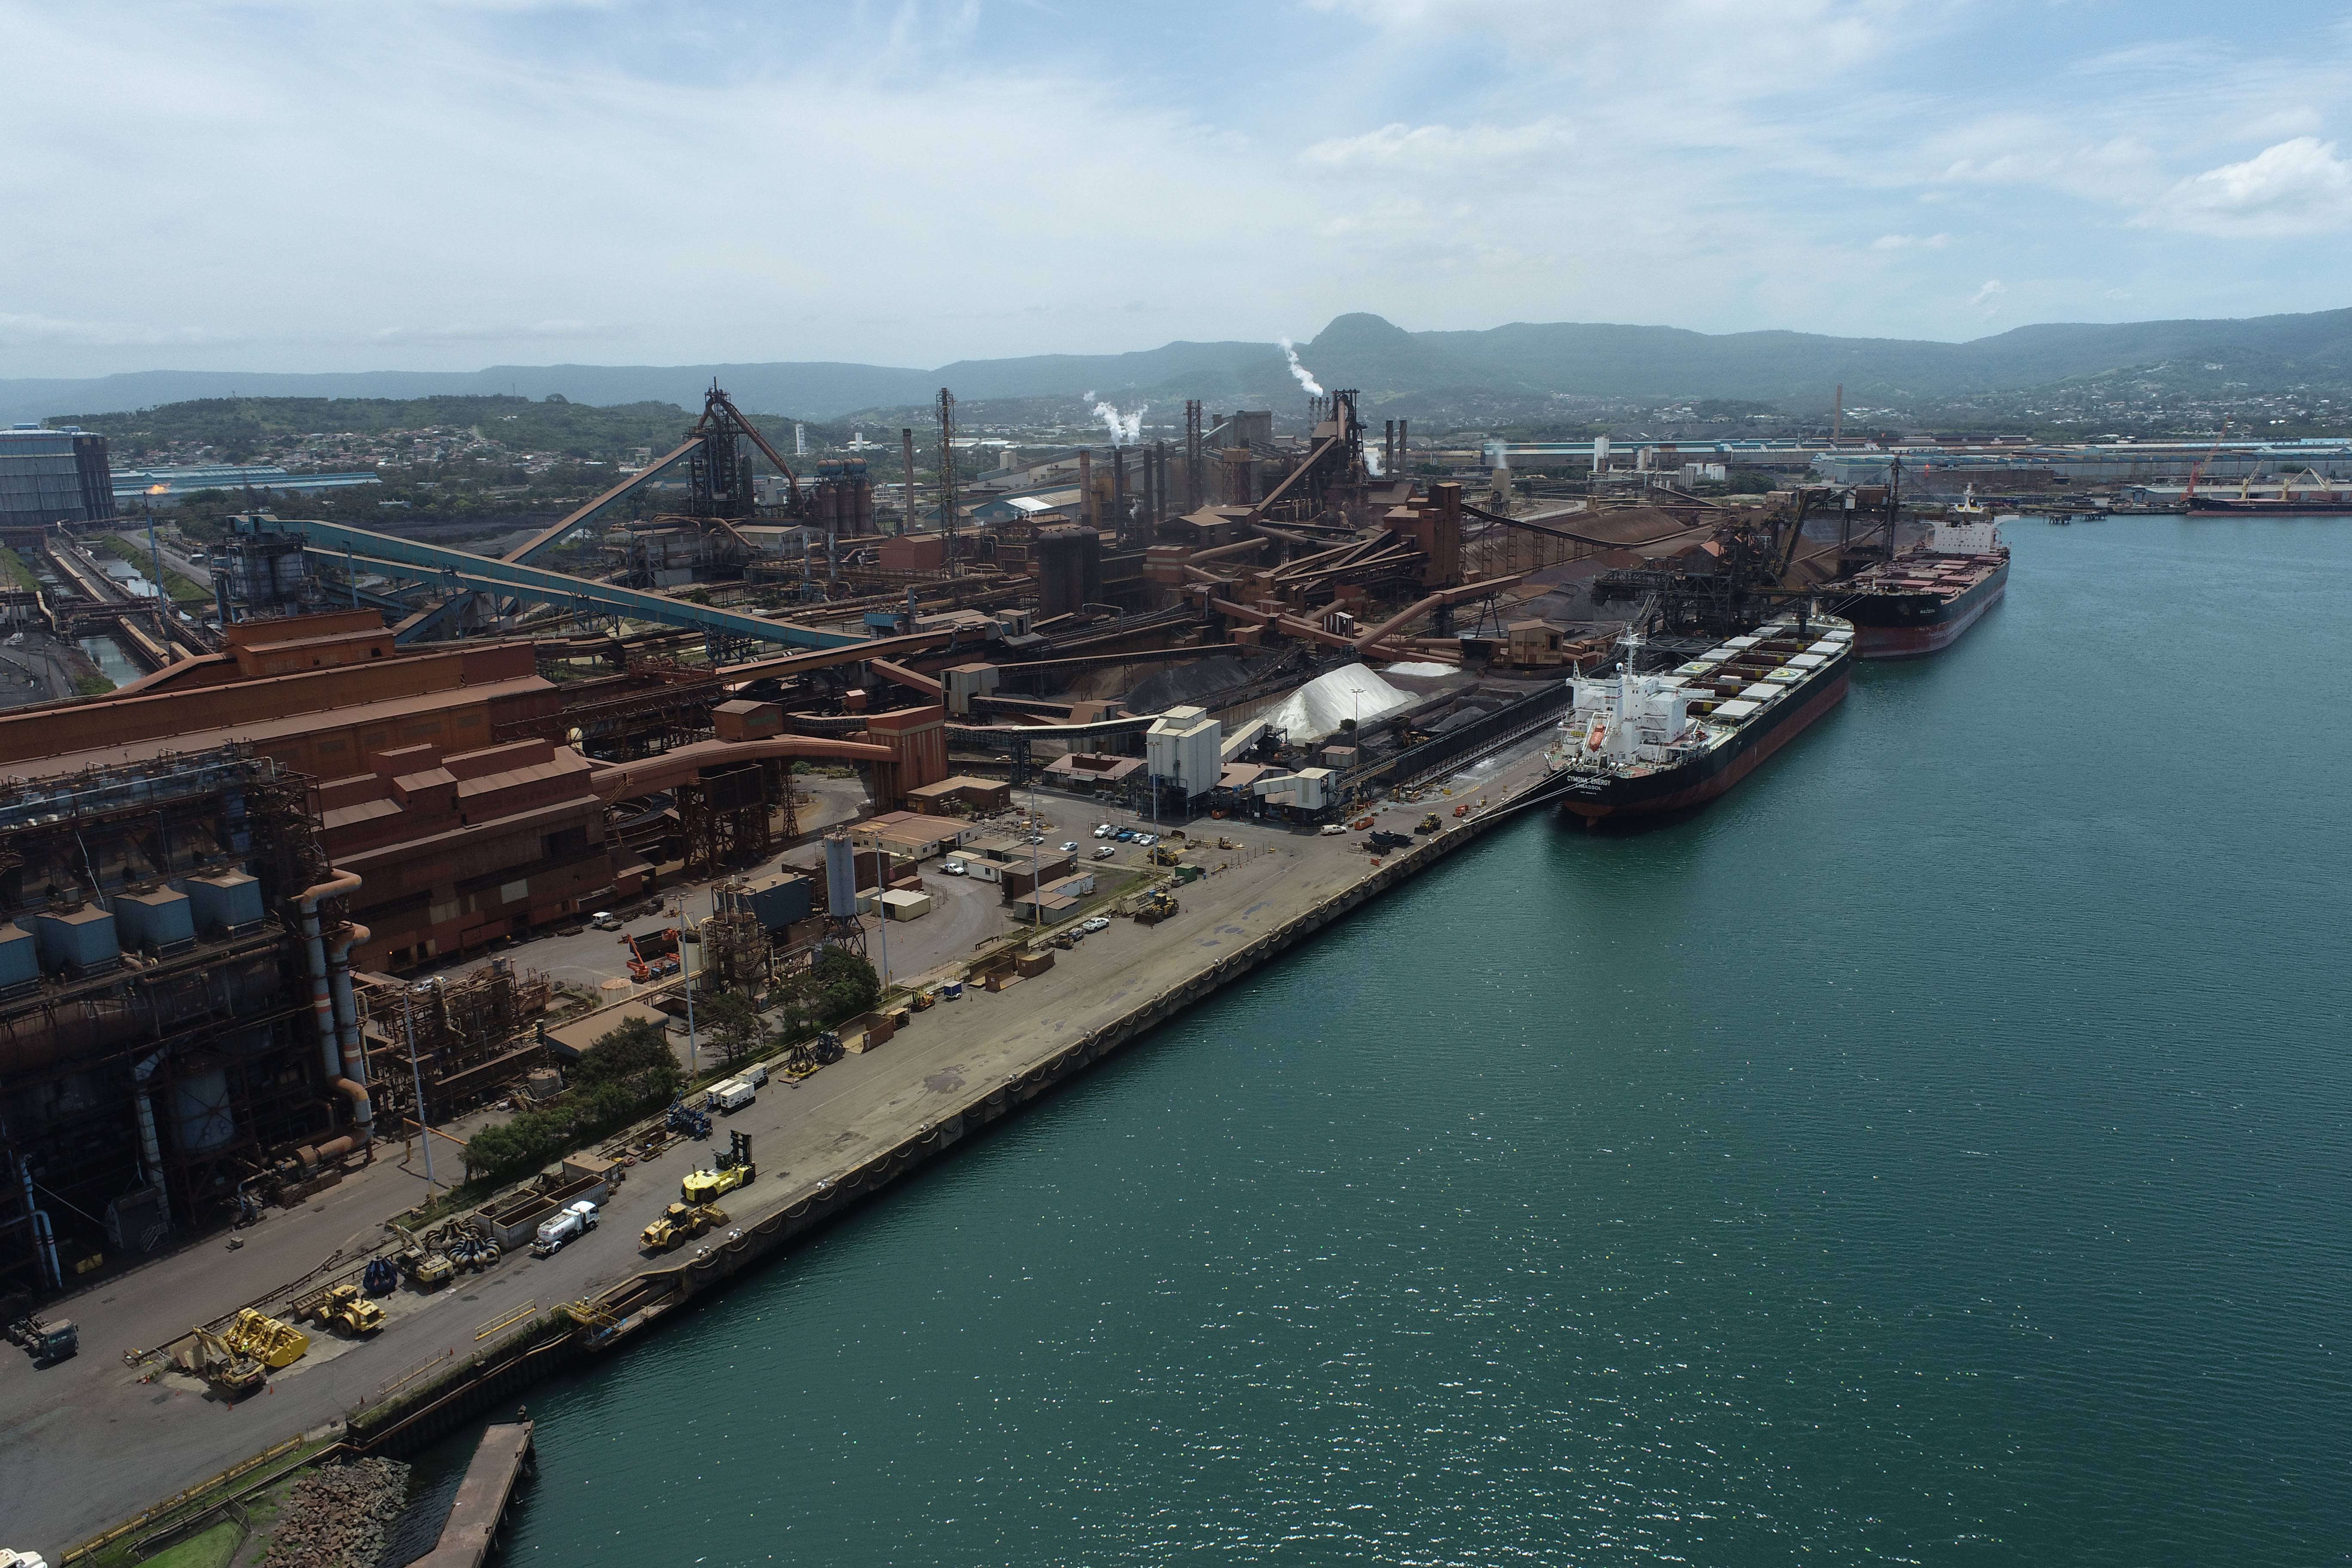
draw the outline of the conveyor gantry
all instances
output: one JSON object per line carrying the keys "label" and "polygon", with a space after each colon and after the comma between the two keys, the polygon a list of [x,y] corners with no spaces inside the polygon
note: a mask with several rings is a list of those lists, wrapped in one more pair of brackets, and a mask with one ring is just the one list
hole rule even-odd
{"label": "conveyor gantry", "polygon": [[299,538],[328,563],[363,565],[459,590],[516,595],[550,604],[574,605],[604,613],[742,640],[817,648],[849,647],[869,640],[863,633],[828,630],[704,605],[541,568],[315,520],[283,520],[261,516],[236,520],[237,531],[253,535]]}

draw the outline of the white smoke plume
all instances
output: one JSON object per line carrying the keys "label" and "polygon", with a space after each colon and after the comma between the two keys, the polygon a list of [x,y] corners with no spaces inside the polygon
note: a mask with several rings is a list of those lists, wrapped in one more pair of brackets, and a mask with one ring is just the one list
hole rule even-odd
{"label": "white smoke plume", "polygon": [[1314,396],[1325,396],[1325,390],[1315,378],[1301,363],[1291,339],[1286,336],[1277,340],[1285,353],[1289,372],[1307,394]]}
{"label": "white smoke plume", "polygon": [[1112,404],[1107,401],[1095,400],[1093,392],[1089,391],[1082,395],[1091,403],[1093,415],[1104,423],[1115,446],[1134,446],[1139,444],[1142,418],[1149,408],[1149,404],[1140,405],[1130,414],[1123,414]]}
{"label": "white smoke plume", "polygon": [[1362,458],[1369,474],[1374,478],[1384,478],[1380,452],[1367,442],[1361,448]]}

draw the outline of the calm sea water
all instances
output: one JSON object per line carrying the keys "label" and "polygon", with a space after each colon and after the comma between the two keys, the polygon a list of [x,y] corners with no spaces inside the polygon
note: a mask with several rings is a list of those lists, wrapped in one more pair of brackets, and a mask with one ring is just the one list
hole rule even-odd
{"label": "calm sea water", "polygon": [[2343,1559],[2352,1537],[2352,1078],[2343,963],[2352,884],[2352,722],[2344,701],[2352,521],[2151,521],[2018,526],[2009,599],[1940,658],[1860,670],[1850,701],[1713,808],[1660,831],[1610,837],[1536,821],[1496,834],[613,1363],[535,1393],[543,1475],[518,1514],[509,1560],[574,1563],[1136,1563],[1169,1562],[2299,1564]]}

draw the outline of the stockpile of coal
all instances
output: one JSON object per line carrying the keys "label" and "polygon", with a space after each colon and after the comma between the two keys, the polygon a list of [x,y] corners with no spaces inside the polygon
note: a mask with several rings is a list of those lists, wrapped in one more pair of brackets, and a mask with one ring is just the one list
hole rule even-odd
{"label": "stockpile of coal", "polygon": [[406,1501],[409,1466],[389,1459],[366,1459],[326,1467],[296,1481],[275,1528],[261,1568],[399,1568],[384,1551]]}

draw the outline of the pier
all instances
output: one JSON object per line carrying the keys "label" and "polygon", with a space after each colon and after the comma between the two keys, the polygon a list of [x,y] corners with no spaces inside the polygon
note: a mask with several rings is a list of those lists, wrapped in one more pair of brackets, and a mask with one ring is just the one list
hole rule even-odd
{"label": "pier", "polygon": [[486,1431],[461,1484],[434,1550],[412,1563],[409,1568],[480,1568],[497,1544],[499,1530],[520,1480],[535,1472],[535,1453],[532,1441],[533,1423],[525,1416],[513,1423],[490,1426]]}

